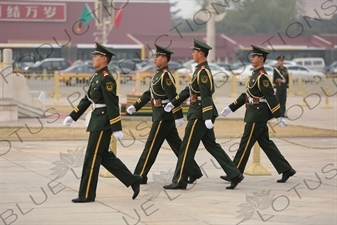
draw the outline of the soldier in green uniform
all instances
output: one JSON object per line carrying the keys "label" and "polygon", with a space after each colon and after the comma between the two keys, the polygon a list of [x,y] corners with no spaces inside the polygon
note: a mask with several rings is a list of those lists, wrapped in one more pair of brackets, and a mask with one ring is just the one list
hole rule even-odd
{"label": "soldier in green uniform", "polygon": [[109,150],[109,146],[112,133],[120,141],[123,137],[118,97],[116,94],[116,83],[112,75],[108,70],[107,66],[111,59],[115,54],[101,44],[96,42],[95,45],[96,49],[93,53],[93,66],[96,70],[90,81],[88,90],[85,96],[73,110],[68,117],[67,116],[62,124],[69,126],[73,121],[77,121],[90,105],[92,106],[92,112],[90,121],[87,129],[90,133],[84,161],[78,197],[72,200],[75,203],[91,202],[95,201],[98,178],[100,165],[103,165],[109,172],[113,174],[127,187],[131,186],[134,192],[132,198],[135,199],[139,193],[140,189],[141,176],[132,174],[120,159],[119,159]]}
{"label": "soldier in green uniform", "polygon": [[218,143],[215,142],[215,136],[213,126],[215,119],[218,115],[217,110],[214,104],[212,97],[215,90],[213,78],[207,60],[208,53],[212,48],[205,43],[198,40],[193,39],[194,43],[193,52],[192,54],[194,61],[198,63],[189,85],[176,96],[174,100],[165,106],[165,111],[172,111],[190,96],[190,105],[187,116],[188,122],[185,129],[185,133],[182,144],[172,183],[163,187],[166,189],[186,189],[187,183],[188,170],[191,166],[200,142],[202,141],[207,151],[216,159],[223,169],[232,179],[230,186],[226,187],[228,189],[234,189],[244,178],[228,156]]}
{"label": "soldier in green uniform", "polygon": [[[252,65],[255,69],[246,87],[246,92],[241,94],[233,103],[226,107],[221,111],[221,115],[225,117],[231,112],[233,112],[240,108],[241,106],[246,105],[246,110],[244,119],[245,125],[244,132],[240,142],[238,150],[233,161],[239,170],[243,173],[249,157],[251,148],[257,140],[260,146],[280,175],[282,172],[282,178],[276,182],[282,183],[286,182],[289,178],[295,174],[296,172],[280,152],[274,143],[269,137],[267,121],[275,117],[280,127],[283,128],[287,125],[282,116],[280,105],[277,98],[274,94],[272,83],[264,68],[264,63],[269,53],[263,48],[252,45],[253,51],[252,49],[251,61]],[[231,179],[227,176],[221,176],[222,179],[229,181]]]}
{"label": "soldier in green uniform", "polygon": [[[149,90],[145,91],[135,104],[128,107],[126,111],[131,114],[135,111],[137,111],[150,101],[152,106],[152,119],[153,123],[143,151],[136,167],[134,173],[142,176],[142,184],[146,184],[148,179],[147,174],[154,163],[160,149],[165,139],[173,150],[174,154],[178,157],[181,144],[181,140],[178,134],[176,126],[180,126],[184,124],[182,108],[180,107],[175,108],[172,112],[164,112],[164,106],[175,98],[177,94],[176,91],[175,79],[170,72],[168,67],[168,63],[170,60],[172,52],[168,49],[155,45],[156,51],[155,63],[158,68],[151,82]],[[194,160],[193,159],[189,181],[189,182],[193,183],[194,181],[202,176],[202,172]]]}
{"label": "soldier in green uniform", "polygon": [[273,85],[276,91],[276,95],[279,101],[281,109],[282,117],[286,117],[286,103],[287,93],[287,89],[289,86],[289,76],[287,68],[283,66],[284,61],[284,57],[285,56],[281,55],[277,57],[278,65],[278,66],[274,68],[273,75]]}

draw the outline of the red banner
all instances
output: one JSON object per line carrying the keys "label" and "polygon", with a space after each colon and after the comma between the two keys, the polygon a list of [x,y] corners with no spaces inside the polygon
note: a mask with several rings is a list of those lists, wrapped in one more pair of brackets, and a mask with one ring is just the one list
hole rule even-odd
{"label": "red banner", "polygon": [[24,3],[20,2],[0,2],[0,21],[22,21],[45,22],[66,22],[66,3],[28,3],[30,2]]}

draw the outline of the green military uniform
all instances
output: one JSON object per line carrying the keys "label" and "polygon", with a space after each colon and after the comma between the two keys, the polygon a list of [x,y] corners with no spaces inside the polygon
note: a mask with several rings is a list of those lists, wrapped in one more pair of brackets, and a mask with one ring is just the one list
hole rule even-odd
{"label": "green military uniform", "polygon": [[[274,166],[279,174],[290,170],[291,167],[287,160],[282,155],[273,141],[269,139],[269,136],[267,122],[274,117],[277,118],[282,116],[280,105],[274,93],[270,78],[263,67],[254,70],[246,87],[246,93],[242,93],[229,107],[233,112],[240,108],[241,106],[246,105],[246,110],[244,119],[245,127],[243,135],[240,142],[238,150],[233,161],[239,170],[243,173],[249,157],[251,149],[257,140],[260,146]],[[253,54],[260,54],[265,56],[269,53],[260,47],[253,46]]]}
{"label": "green military uniform", "polygon": [[[289,86],[289,76],[287,68],[283,66],[278,66],[274,68],[273,75],[273,85],[276,90],[276,95],[279,101],[281,109],[282,117],[285,117],[286,111],[286,103],[287,93],[287,89]],[[284,56],[282,55],[281,55],[276,59],[279,60],[284,60]]]}
{"label": "green military uniform", "polygon": [[[167,103],[173,100],[177,94],[176,91],[175,79],[170,72],[167,65],[157,70],[151,82],[149,90],[145,91],[138,101],[133,105],[137,111],[150,101],[153,106],[152,109],[152,126],[143,151],[136,166],[134,173],[141,175],[143,179],[142,183],[147,183],[147,175],[154,162],[165,139],[166,140],[177,157],[178,157],[181,144],[181,140],[178,133],[175,123],[175,119],[183,118],[182,108],[180,106],[176,108],[171,112],[165,112],[164,107]],[[190,172],[189,174],[197,178],[201,177],[202,175],[201,171],[196,162],[193,160]],[[169,59],[173,52],[160,46],[156,45],[156,55],[166,55]]]}
{"label": "green military uniform", "polygon": [[[188,122],[185,129],[185,133],[182,144],[173,179],[172,180],[173,184],[179,184],[179,188],[184,188],[187,184],[188,169],[190,168],[199,145],[200,141],[202,141],[206,149],[218,162],[226,173],[232,178],[242,175],[225,152],[218,143],[215,142],[215,138],[214,129],[208,129],[205,125],[205,120],[210,120],[214,123],[215,119],[218,115],[217,110],[214,104],[212,97],[215,91],[213,78],[207,60],[197,65],[188,87],[181,91],[171,103],[177,107],[183,103],[186,99],[190,97],[190,104],[187,116]],[[205,43],[194,39],[194,49],[200,51],[207,52],[212,48]],[[169,185],[163,188],[172,189],[176,189]]]}
{"label": "green military uniform", "polygon": [[[95,72],[90,81],[88,90],[85,96],[73,110],[70,114],[70,117],[76,122],[91,104],[93,110],[92,112],[90,121],[87,129],[90,133],[84,161],[79,192],[79,198],[94,200],[96,196],[96,190],[98,179],[100,165],[103,165],[109,172],[113,174],[127,187],[134,183],[140,177],[131,173],[121,160],[117,158],[109,149],[112,132],[122,130],[118,96],[116,94],[116,83],[111,73],[109,72],[107,66]],[[112,55],[110,57],[114,54],[103,46],[96,42],[96,49],[94,54]]]}

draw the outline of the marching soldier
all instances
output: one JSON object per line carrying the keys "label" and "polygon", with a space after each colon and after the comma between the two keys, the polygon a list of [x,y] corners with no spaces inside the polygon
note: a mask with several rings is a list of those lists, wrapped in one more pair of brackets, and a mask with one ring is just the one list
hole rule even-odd
{"label": "marching soldier", "polygon": [[284,61],[284,57],[285,56],[281,55],[277,57],[278,65],[278,66],[274,68],[273,75],[273,85],[276,90],[276,95],[279,101],[281,109],[282,117],[287,117],[286,114],[286,103],[287,93],[287,89],[289,86],[289,76],[287,68],[283,66]]}
{"label": "marching soldier", "polygon": [[131,186],[134,192],[132,198],[135,199],[139,193],[140,189],[140,183],[142,179],[140,176],[132,174],[120,159],[116,158],[113,152],[108,150],[112,133],[120,141],[123,137],[118,97],[116,94],[116,83],[112,75],[109,71],[107,66],[111,59],[115,54],[111,51],[99,43],[95,42],[95,48],[93,59],[93,66],[96,70],[90,81],[88,91],[85,96],[64,121],[63,124],[69,126],[73,121],[77,121],[90,105],[92,106],[92,115],[87,129],[90,133],[84,161],[80,185],[78,198],[73,199],[72,202],[77,203],[91,202],[95,201],[98,178],[100,165],[103,165],[109,172],[113,174],[127,187]]}
{"label": "marching soldier", "polygon": [[187,116],[188,122],[186,128],[173,179],[171,184],[163,186],[166,189],[186,189],[187,183],[188,170],[192,163],[201,139],[207,151],[218,161],[218,162],[231,179],[231,185],[225,188],[230,189],[234,189],[244,178],[228,156],[218,143],[215,142],[215,136],[213,126],[215,119],[218,115],[217,110],[212,99],[212,96],[215,90],[213,78],[207,60],[208,53],[212,48],[203,42],[193,39],[194,43],[193,52],[192,54],[194,61],[198,63],[195,71],[188,86],[176,96],[174,100],[166,105],[164,109],[166,111],[175,110],[184,101],[190,96],[190,105]]}
{"label": "marching soldier", "polygon": [[[180,107],[175,108],[172,112],[164,112],[164,106],[171,101],[172,101],[177,94],[176,91],[175,79],[170,72],[168,67],[168,63],[170,60],[172,52],[168,49],[155,45],[156,51],[155,63],[158,68],[151,82],[149,90],[145,91],[135,104],[128,107],[126,111],[131,114],[135,111],[137,111],[150,101],[152,106],[152,117],[153,123],[143,151],[136,167],[134,173],[142,176],[142,184],[146,184],[148,179],[147,175],[154,162],[165,139],[172,149],[175,155],[178,157],[181,144],[181,140],[178,134],[176,126],[180,126],[184,124],[182,108]],[[202,176],[202,172],[194,160],[193,159],[190,175],[189,182],[192,183],[197,179],[198,179]]]}
{"label": "marching soldier", "polygon": [[[243,135],[240,142],[238,150],[233,161],[242,174],[243,173],[249,157],[251,149],[257,140],[260,146],[280,175],[282,172],[282,178],[276,182],[282,183],[286,182],[289,178],[295,174],[296,172],[280,152],[276,145],[274,143],[269,137],[267,122],[274,117],[277,118],[278,125],[282,128],[286,127],[286,123],[282,116],[280,105],[277,98],[274,94],[274,91],[269,77],[264,68],[264,63],[269,53],[265,49],[252,45],[253,51],[252,49],[251,61],[252,65],[255,69],[246,87],[246,92],[241,94],[234,102],[222,110],[221,115],[225,117],[231,112],[233,112],[240,108],[241,106],[246,105],[246,111],[244,119],[245,123],[246,123]],[[221,176],[222,179],[229,181],[231,180],[228,176]]]}

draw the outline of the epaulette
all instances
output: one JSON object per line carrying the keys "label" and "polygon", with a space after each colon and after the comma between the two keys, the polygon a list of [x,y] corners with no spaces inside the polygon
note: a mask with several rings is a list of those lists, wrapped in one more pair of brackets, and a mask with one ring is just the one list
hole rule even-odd
{"label": "epaulette", "polygon": [[107,76],[109,73],[107,71],[103,71],[102,75],[103,73],[103,76]]}
{"label": "epaulette", "polygon": [[263,70],[261,70],[259,71],[260,75],[261,75],[265,74]]}

